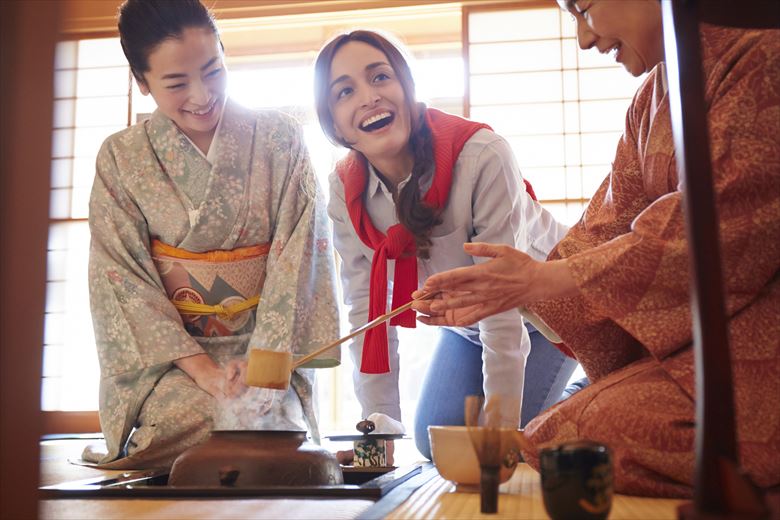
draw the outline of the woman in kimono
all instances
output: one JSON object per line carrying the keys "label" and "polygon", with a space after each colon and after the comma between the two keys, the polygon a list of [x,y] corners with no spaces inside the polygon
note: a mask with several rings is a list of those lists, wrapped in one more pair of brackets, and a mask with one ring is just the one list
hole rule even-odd
{"label": "woman in kimono", "polygon": [[[617,492],[654,496],[689,496],[693,492],[695,399],[689,280],[689,260],[666,85],[660,3],[577,0],[563,5],[576,19],[579,46],[613,53],[632,75],[650,72],[628,110],[625,131],[619,143],[612,170],[594,195],[583,216],[543,263],[507,246],[467,244],[467,253],[493,260],[428,279],[423,291],[449,291],[441,301],[416,307],[431,316],[422,321],[438,324],[464,324],[519,305],[529,305],[563,340],[583,366],[593,384],[530,422],[525,432],[535,444],[587,438],[606,443],[613,451]],[[780,174],[780,30],[737,30],[704,25],[701,34],[715,194],[717,199],[734,388],[737,438],[741,466],[762,488],[780,484],[780,406]],[[533,453],[525,453],[532,464],[539,464]]]}
{"label": "woman in kimono", "polygon": [[[153,97],[158,107],[151,118],[107,138],[97,157],[97,171],[90,203],[90,285],[91,307],[101,368],[100,417],[108,453],[85,451],[84,458],[113,469],[169,466],[180,452],[204,439],[213,426],[218,402],[240,394],[239,416],[216,426],[229,428],[306,429],[318,440],[312,393],[314,377],[310,368],[295,370],[289,392],[243,388],[239,366],[250,348],[291,351],[301,356],[338,337],[338,322],[334,271],[327,218],[298,124],[280,113],[248,111],[225,98],[226,72],[221,42],[210,14],[197,0],[161,1],[129,0],[121,6],[118,23],[122,47],[142,93]],[[311,362],[308,367],[334,366],[339,360],[336,349]]]}
{"label": "woman in kimono", "polygon": [[[352,149],[330,177],[329,213],[334,225],[334,244],[342,259],[341,277],[351,325],[354,329],[386,312],[389,280],[392,285],[392,308],[405,304],[426,277],[443,270],[474,263],[462,250],[462,243],[474,240],[516,245],[542,260],[566,230],[535,201],[530,186],[522,179],[508,143],[485,126],[416,103],[413,78],[406,60],[397,47],[376,32],[358,30],[337,36],[322,48],[315,63],[315,99],[321,128],[334,143]],[[414,433],[417,447],[424,456],[431,457],[427,425],[464,425],[464,396],[483,393],[489,398],[500,396],[516,406],[507,413],[515,426],[524,422],[558,400],[576,365],[533,329],[528,331],[514,311],[487,318],[472,328],[443,328],[420,390]],[[364,416],[381,412],[400,422],[398,338],[395,327],[381,325],[350,345],[355,366],[354,385]],[[407,312],[390,321],[390,325],[415,326],[415,313]]]}

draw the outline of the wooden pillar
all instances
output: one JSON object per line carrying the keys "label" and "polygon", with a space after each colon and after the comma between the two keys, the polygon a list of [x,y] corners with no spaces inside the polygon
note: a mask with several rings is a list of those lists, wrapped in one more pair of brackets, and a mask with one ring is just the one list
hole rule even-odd
{"label": "wooden pillar", "polygon": [[54,53],[59,27],[60,6],[58,0],[16,1],[0,1],[0,119],[2,125],[0,140],[0,335],[0,461],[0,517],[25,519],[38,517],[39,439],[41,428],[40,395],[45,292],[52,126]]}

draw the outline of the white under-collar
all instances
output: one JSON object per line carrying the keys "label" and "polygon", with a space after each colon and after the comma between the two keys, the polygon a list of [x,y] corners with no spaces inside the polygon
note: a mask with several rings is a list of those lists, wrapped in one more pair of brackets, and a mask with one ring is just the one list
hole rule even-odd
{"label": "white under-collar", "polygon": [[212,138],[209,148],[206,154],[186,135],[186,133],[182,132],[198,153],[212,165],[213,165],[217,157],[218,146],[217,143],[217,137],[220,131],[225,112],[226,103],[223,104],[223,108]]}
{"label": "white under-collar", "polygon": [[659,69],[660,77],[664,94],[668,93],[668,84],[667,71],[664,62],[659,62]]}

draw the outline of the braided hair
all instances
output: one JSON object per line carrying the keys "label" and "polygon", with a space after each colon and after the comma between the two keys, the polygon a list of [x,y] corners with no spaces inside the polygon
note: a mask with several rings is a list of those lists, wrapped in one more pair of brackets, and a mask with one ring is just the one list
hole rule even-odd
{"label": "braided hair", "polygon": [[412,124],[409,145],[414,160],[410,180],[396,196],[396,208],[398,220],[407,228],[414,238],[418,257],[428,259],[432,243],[430,237],[432,228],[441,223],[441,218],[438,211],[423,201],[420,192],[420,181],[424,174],[432,170],[434,166],[432,133],[425,121],[425,106],[416,102],[414,81],[408,63],[398,45],[391,42],[389,38],[373,31],[363,30],[356,30],[351,32],[340,34],[329,41],[320,51],[315,62],[314,86],[316,111],[321,128],[331,142],[349,148],[350,144],[337,135],[329,103],[329,87],[332,61],[338,50],[347,43],[355,41],[365,43],[383,52],[398,78],[404,93],[406,108],[411,114]]}

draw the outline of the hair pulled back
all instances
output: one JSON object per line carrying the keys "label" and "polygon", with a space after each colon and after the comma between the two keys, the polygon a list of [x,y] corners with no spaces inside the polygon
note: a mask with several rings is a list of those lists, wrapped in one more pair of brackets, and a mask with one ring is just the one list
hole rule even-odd
{"label": "hair pulled back", "polygon": [[440,214],[421,199],[420,188],[420,178],[434,167],[432,137],[424,116],[424,105],[416,102],[415,85],[408,62],[399,47],[384,36],[374,31],[356,30],[351,32],[340,34],[330,40],[320,51],[316,59],[314,69],[314,90],[316,111],[321,128],[328,138],[335,144],[350,148],[350,144],[337,135],[329,102],[330,94],[329,89],[332,61],[338,50],[346,44],[355,41],[367,44],[379,50],[385,55],[398,78],[404,93],[405,107],[410,112],[411,124],[411,132],[409,145],[414,161],[410,180],[397,196],[396,205],[398,219],[414,236],[418,258],[428,258],[431,245],[430,233],[433,227],[441,223]]}
{"label": "hair pulled back", "polygon": [[208,28],[218,37],[218,31],[213,17],[207,8],[198,0],[127,0],[119,7],[118,25],[121,46],[134,76],[139,82],[144,83],[144,73],[149,70],[149,57],[156,47],[167,39],[180,38],[185,28]]}

